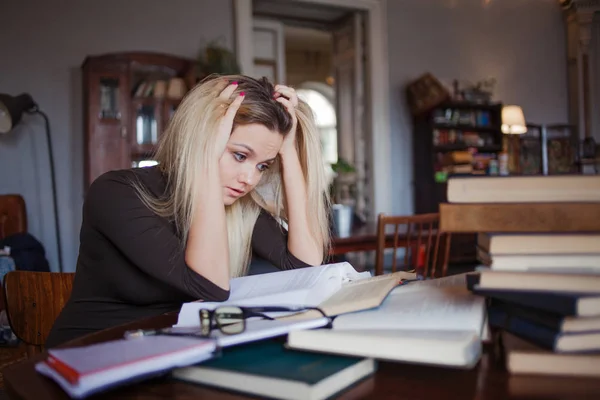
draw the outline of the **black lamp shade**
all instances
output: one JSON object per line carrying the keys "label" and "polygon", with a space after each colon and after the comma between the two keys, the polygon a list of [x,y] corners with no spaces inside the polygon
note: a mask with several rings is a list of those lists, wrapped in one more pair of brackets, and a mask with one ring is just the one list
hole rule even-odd
{"label": "black lamp shade", "polygon": [[21,94],[17,96],[13,96],[0,93],[0,134],[7,133],[18,124],[24,112],[30,110],[34,109],[36,105],[32,98],[29,94]]}

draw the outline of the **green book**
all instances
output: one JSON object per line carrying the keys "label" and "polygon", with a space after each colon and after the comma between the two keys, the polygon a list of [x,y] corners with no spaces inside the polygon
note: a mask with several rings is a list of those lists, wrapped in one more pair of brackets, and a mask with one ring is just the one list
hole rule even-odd
{"label": "green book", "polygon": [[283,342],[273,341],[262,341],[223,349],[222,356],[191,366],[176,369],[172,371],[172,376],[177,379],[211,386],[223,389],[271,398],[286,399],[326,399],[344,390],[374,373],[378,365],[373,359],[305,352],[286,348]]}

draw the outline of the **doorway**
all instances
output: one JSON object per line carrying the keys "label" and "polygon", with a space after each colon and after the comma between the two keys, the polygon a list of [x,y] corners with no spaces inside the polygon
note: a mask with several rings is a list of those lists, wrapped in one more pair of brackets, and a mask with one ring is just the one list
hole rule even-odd
{"label": "doorway", "polygon": [[[286,0],[284,1],[271,1],[268,5],[272,6],[273,10],[298,4],[291,15],[300,16],[297,12],[301,12],[307,24],[332,9],[339,11],[362,11],[364,15],[365,41],[366,41],[364,59],[366,82],[365,93],[366,103],[370,106],[365,110],[365,157],[371,161],[371,167],[366,172],[369,220],[373,223],[378,213],[392,213],[392,198],[390,180],[392,175],[391,164],[391,140],[389,98],[390,93],[388,65],[387,24],[386,0]],[[254,67],[253,20],[254,0],[233,0],[236,44],[236,54],[244,74],[252,74]]]}
{"label": "doorway", "polygon": [[336,6],[317,4],[308,5],[296,1],[252,0],[253,63],[251,73],[255,77],[265,76],[276,82],[292,86],[314,111],[317,124],[320,130],[324,153],[329,171],[345,169],[336,179],[334,202],[350,205],[354,208],[357,217],[364,221],[373,219],[373,180],[367,178],[367,171],[373,170],[367,122],[366,118],[369,108],[366,95],[367,73],[365,66],[365,11]]}

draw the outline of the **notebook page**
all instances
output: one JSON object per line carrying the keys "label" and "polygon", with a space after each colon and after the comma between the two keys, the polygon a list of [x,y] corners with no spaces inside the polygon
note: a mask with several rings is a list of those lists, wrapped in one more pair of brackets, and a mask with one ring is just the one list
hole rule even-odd
{"label": "notebook page", "polygon": [[411,284],[405,286],[400,286],[393,290],[379,308],[338,316],[333,323],[334,329],[391,329],[414,330],[466,330],[475,332],[481,336],[485,315],[485,301],[483,297],[474,295],[465,288],[448,286],[444,287],[433,287],[411,288]]}

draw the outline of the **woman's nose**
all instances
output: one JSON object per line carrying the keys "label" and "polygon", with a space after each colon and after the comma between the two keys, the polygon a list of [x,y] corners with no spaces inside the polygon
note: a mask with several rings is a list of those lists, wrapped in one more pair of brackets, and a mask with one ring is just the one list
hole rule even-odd
{"label": "woman's nose", "polygon": [[239,175],[238,178],[240,182],[248,185],[252,185],[256,176],[256,172],[254,168],[250,168],[246,169],[243,169]]}

